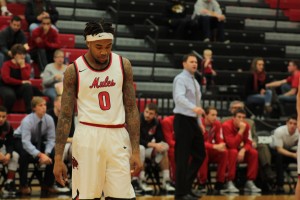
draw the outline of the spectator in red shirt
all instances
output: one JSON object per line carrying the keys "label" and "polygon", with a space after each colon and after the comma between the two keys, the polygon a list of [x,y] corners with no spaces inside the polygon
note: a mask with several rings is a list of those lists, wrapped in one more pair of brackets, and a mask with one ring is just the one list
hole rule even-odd
{"label": "spectator in red shirt", "polygon": [[225,142],[230,152],[228,158],[229,158],[228,171],[228,185],[231,185],[233,180],[235,179],[236,169],[236,162],[241,163],[247,163],[247,182],[245,183],[244,192],[261,192],[261,189],[256,187],[253,181],[256,179],[258,170],[258,154],[256,149],[252,147],[252,143],[250,138],[250,128],[249,124],[247,124],[245,120],[246,116],[246,112],[242,109],[238,109],[233,113],[233,118],[228,120],[223,123],[222,128]]}
{"label": "spectator in red shirt", "polygon": [[276,81],[266,84],[266,87],[269,88],[281,87],[281,90],[282,94],[278,96],[278,100],[282,103],[289,102],[296,102],[296,98],[297,90],[299,82],[300,73],[299,68],[300,68],[300,64],[299,60],[291,60],[289,63],[288,68],[288,72],[291,74],[287,78],[282,80]]}
{"label": "spectator in red shirt", "polygon": [[217,174],[217,178],[216,176],[217,181],[215,185],[215,190],[222,192],[225,192],[226,190],[224,187],[226,168],[227,170],[228,156],[228,152],[221,133],[221,123],[217,119],[217,109],[214,107],[207,107],[205,110],[205,117],[201,118],[202,124],[204,128],[204,139],[206,152],[206,156],[204,161],[198,173],[198,182],[200,182],[200,190],[203,191],[205,184],[207,180],[208,169],[209,163],[217,163],[218,165]]}
{"label": "spectator in red shirt", "polygon": [[9,104],[10,108],[7,109],[10,110],[14,103],[17,98],[21,98],[24,100],[27,114],[31,112],[31,100],[34,95],[42,96],[42,92],[37,88],[31,85],[30,76],[31,70],[31,66],[25,62],[25,57],[26,51],[25,47],[21,44],[15,44],[11,49],[13,59],[5,62],[4,63],[1,69],[2,80],[4,88],[4,90],[1,90],[1,95],[5,98],[4,102],[9,101],[8,103],[5,103],[5,105]]}
{"label": "spectator in red shirt", "polygon": [[40,26],[34,30],[33,30],[30,43],[31,55],[33,60],[37,62],[39,66],[40,72],[42,72],[47,64],[51,62],[52,62],[55,50],[59,49],[60,45],[58,39],[58,32],[54,29],[51,26],[51,21],[50,17],[43,17],[42,21]]}

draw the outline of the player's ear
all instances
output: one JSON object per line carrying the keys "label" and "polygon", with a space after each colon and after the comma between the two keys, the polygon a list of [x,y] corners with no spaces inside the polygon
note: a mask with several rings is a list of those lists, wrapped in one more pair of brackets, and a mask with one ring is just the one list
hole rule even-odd
{"label": "player's ear", "polygon": [[89,49],[90,46],[90,42],[86,41],[86,44]]}

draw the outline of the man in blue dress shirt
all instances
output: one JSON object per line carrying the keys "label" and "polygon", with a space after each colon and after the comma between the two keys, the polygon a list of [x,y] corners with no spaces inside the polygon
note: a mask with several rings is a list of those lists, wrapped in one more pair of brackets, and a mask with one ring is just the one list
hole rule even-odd
{"label": "man in blue dress shirt", "polygon": [[174,122],[175,142],[175,152],[176,174],[176,185],[175,200],[194,200],[200,197],[191,192],[193,180],[196,178],[197,172],[201,165],[205,157],[205,152],[203,136],[197,119],[200,114],[201,116],[204,112],[200,105],[201,96],[200,87],[194,76],[198,66],[197,57],[193,54],[188,54],[183,57],[183,71],[174,78],[173,85],[173,98],[175,103],[175,107],[173,111],[175,115]]}
{"label": "man in blue dress shirt", "polygon": [[34,97],[31,102],[31,106],[33,111],[32,113],[27,115],[22,121],[20,127],[16,130],[14,134],[16,138],[20,138],[21,145],[15,144],[20,156],[19,162],[20,166],[20,191],[21,195],[29,195],[31,192],[27,180],[28,166],[30,162],[36,162],[42,165],[46,165],[44,177],[42,185],[42,190],[43,194],[54,193],[58,192],[53,188],[54,182],[54,176],[52,172],[53,171],[54,157],[55,133],[55,127],[53,119],[50,115],[46,114],[46,101],[41,97]]}

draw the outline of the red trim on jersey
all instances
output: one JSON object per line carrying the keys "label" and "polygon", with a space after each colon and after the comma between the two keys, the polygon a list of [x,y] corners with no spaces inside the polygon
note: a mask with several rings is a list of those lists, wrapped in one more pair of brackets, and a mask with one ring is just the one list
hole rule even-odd
{"label": "red trim on jersey", "polygon": [[106,128],[121,128],[125,127],[125,124],[110,125],[98,124],[96,124],[85,122],[80,121],[80,123],[85,125],[97,127]]}
{"label": "red trim on jersey", "polygon": [[76,98],[78,98],[79,90],[80,78],[78,68],[77,63],[78,62],[74,61],[74,65],[76,70],[77,80],[77,87]]}
{"label": "red trim on jersey", "polygon": [[109,69],[112,63],[112,53],[110,53],[109,58],[109,63],[106,68],[102,69],[94,69],[88,62],[85,57],[86,56],[83,56],[83,60],[87,67],[91,70],[95,72],[103,72]]}
{"label": "red trim on jersey", "polygon": [[120,65],[123,77],[123,84],[121,85],[125,85],[124,84],[125,77],[124,79],[125,76],[124,73],[125,75],[124,69],[123,60],[121,56],[119,54],[120,64]]}

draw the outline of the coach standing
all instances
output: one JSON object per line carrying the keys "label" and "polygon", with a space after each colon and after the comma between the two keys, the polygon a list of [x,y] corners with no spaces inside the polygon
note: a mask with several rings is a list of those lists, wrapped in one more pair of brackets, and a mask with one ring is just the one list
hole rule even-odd
{"label": "coach standing", "polygon": [[197,199],[197,196],[191,192],[192,184],[205,157],[205,152],[203,136],[197,120],[197,116],[203,114],[204,112],[200,105],[201,94],[199,85],[194,76],[198,65],[196,56],[193,54],[188,54],[183,57],[183,66],[184,68],[182,72],[176,76],[173,82],[173,97],[175,104],[174,112],[175,116],[174,122],[175,142],[175,152],[176,174],[176,185],[175,200],[192,200]]}

